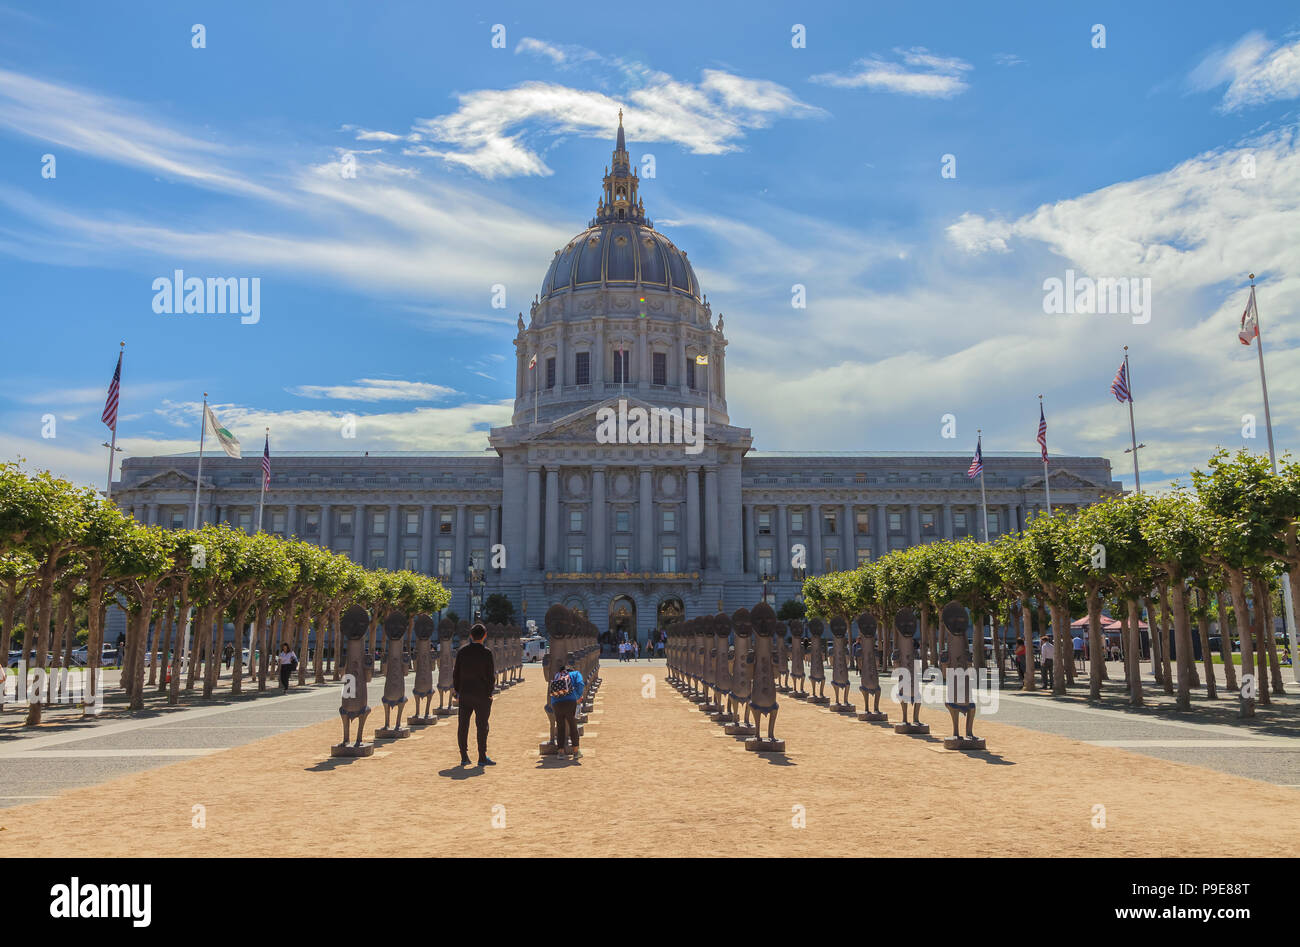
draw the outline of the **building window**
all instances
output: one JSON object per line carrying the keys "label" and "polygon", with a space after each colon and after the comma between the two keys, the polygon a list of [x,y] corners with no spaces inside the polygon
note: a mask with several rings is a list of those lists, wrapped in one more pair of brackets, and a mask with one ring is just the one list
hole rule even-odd
{"label": "building window", "polygon": [[451,534],[453,531],[453,514],[448,511],[440,511],[439,530],[440,534]]}
{"label": "building window", "polygon": [[304,530],[304,536],[315,536],[319,535],[320,527],[319,513],[315,512],[307,512],[305,515]]}
{"label": "building window", "polygon": [[383,550],[372,550],[370,554],[370,568],[376,569],[383,568],[385,564],[385,554]]}
{"label": "building window", "polygon": [[476,512],[472,514],[473,518],[473,531],[475,535],[485,535],[487,531],[487,516],[486,512]]}
{"label": "building window", "polygon": [[894,533],[903,532],[902,514],[895,512],[889,512],[888,516],[889,532]]}
{"label": "building window", "polygon": [[802,533],[804,530],[804,515],[802,511],[792,511],[790,515],[791,531],[795,533]]}
{"label": "building window", "polygon": [[352,511],[341,511],[339,514],[338,527],[338,533],[342,536],[351,536],[353,532],[353,515]]}
{"label": "building window", "polygon": [[590,352],[577,352],[575,355],[575,385],[590,385]]}
{"label": "building window", "polygon": [[386,514],[383,512],[377,512],[373,514],[372,523],[372,535],[383,535],[386,531]]}
{"label": "building window", "polygon": [[405,533],[408,535],[418,535],[420,528],[420,515],[418,511],[408,511],[405,515]]}
{"label": "building window", "polygon": [[871,560],[871,550],[868,548],[860,548],[857,549],[857,563],[859,567],[870,562]]}
{"label": "building window", "polygon": [[581,573],[583,570],[583,548],[579,546],[577,547],[570,547],[568,551],[568,571],[575,573]]}
{"label": "building window", "polygon": [[768,549],[760,549],[758,552],[758,570],[760,575],[773,575],[773,557],[772,550]]}
{"label": "building window", "polygon": [[664,386],[667,384],[666,371],[666,353],[656,352],[652,354],[652,384],[659,386]]}
{"label": "building window", "polygon": [[662,511],[662,532],[667,533],[675,532],[676,528],[675,509],[666,509]]}
{"label": "building window", "polygon": [[771,522],[771,515],[770,511],[763,510],[758,512],[758,525],[757,530],[759,535],[771,535],[772,531]]}
{"label": "building window", "polygon": [[855,521],[856,533],[859,535],[866,535],[870,533],[870,519],[868,511],[855,511]]}
{"label": "building window", "polygon": [[283,512],[276,512],[272,514],[272,532],[284,534],[286,526],[286,514]]}
{"label": "building window", "polygon": [[839,567],[839,549],[824,550],[823,559],[824,573],[827,574],[838,571]]}
{"label": "building window", "polygon": [[471,552],[470,558],[473,569],[482,571],[485,567],[485,551],[482,549],[476,549]]}
{"label": "building window", "polygon": [[629,571],[630,567],[630,546],[615,546],[615,569],[618,571]]}
{"label": "building window", "polygon": [[546,385],[547,389],[554,389],[556,384],[556,361],[554,357],[549,357],[546,362]]}
{"label": "building window", "polygon": [[250,531],[252,524],[252,516],[251,512],[241,512],[238,516],[238,522],[239,528],[245,531]]}
{"label": "building window", "polygon": [[954,531],[964,533],[968,530],[967,512],[963,510],[953,511]]}
{"label": "building window", "polygon": [[696,365],[693,357],[688,356],[686,360],[686,373],[687,387],[691,389],[696,389]]}
{"label": "building window", "polygon": [[662,552],[662,566],[661,571],[667,573],[672,573],[677,571],[677,555],[675,546],[664,546]]}
{"label": "building window", "polygon": [[932,512],[921,511],[919,515],[920,528],[922,537],[928,537],[933,538],[935,535],[935,514]]}
{"label": "building window", "polygon": [[823,511],[822,515],[824,527],[823,532],[828,535],[834,535],[837,531],[837,517],[835,511]]}
{"label": "building window", "polygon": [[581,533],[583,530],[583,515],[581,510],[570,510],[569,527],[570,532]]}
{"label": "building window", "polygon": [[988,527],[989,535],[991,536],[1000,532],[999,521],[999,515],[997,511],[990,511],[988,514]]}
{"label": "building window", "polygon": [[419,557],[418,552],[409,550],[404,553],[403,570],[414,572],[419,572]]}
{"label": "building window", "polygon": [[629,370],[630,351],[625,350],[614,352],[614,377],[613,379],[615,383],[625,383],[630,381]]}
{"label": "building window", "polygon": [[626,510],[618,510],[615,515],[616,519],[615,530],[620,533],[630,532],[630,512]]}
{"label": "building window", "polygon": [[437,553],[437,573],[441,578],[449,579],[451,575],[453,550],[447,549],[440,549]]}

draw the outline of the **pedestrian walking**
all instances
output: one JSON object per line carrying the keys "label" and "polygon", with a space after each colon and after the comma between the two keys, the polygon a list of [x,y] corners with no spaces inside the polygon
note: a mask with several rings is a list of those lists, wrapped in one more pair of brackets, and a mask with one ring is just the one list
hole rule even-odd
{"label": "pedestrian walking", "polygon": [[457,653],[453,668],[453,694],[459,705],[458,716],[458,743],[462,766],[472,763],[468,754],[468,734],[471,714],[475,718],[479,766],[496,765],[487,755],[487,742],[493,690],[495,685],[495,668],[491,651],[485,647],[486,627],[481,623],[475,623],[470,630],[470,642]]}
{"label": "pedestrian walking", "polygon": [[290,676],[293,671],[297,669],[298,661],[297,655],[292,651],[287,643],[282,643],[282,648],[279,658],[280,685],[282,692],[287,692],[289,688]]}
{"label": "pedestrian walking", "polygon": [[1043,637],[1040,648],[1042,663],[1043,688],[1052,688],[1054,680],[1054,645],[1049,638]]}

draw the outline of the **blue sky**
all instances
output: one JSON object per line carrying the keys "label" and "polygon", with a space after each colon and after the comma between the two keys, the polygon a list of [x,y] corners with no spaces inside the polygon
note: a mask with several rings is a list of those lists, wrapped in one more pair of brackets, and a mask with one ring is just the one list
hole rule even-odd
{"label": "blue sky", "polygon": [[[1257,271],[1278,449],[1294,446],[1297,416],[1300,204],[1300,11],[1292,4],[999,4],[976,14],[969,5],[725,4],[565,5],[495,4],[481,13],[407,2],[246,3],[26,4],[0,0],[0,303],[10,357],[0,387],[0,455],[102,487],[105,430],[98,420],[119,340],[127,341],[119,441],[130,455],[192,450],[203,391],[252,454],[269,424],[275,449],[480,449],[486,427],[508,421],[516,311],[526,312],[552,254],[592,217],[621,106],[635,163],[653,154],[656,174],[641,185],[648,214],[691,258],[728,336],[728,395],[733,423],[751,427],[761,450],[962,450],[982,427],[987,453],[1034,448],[1038,393],[1045,395],[1053,452],[1107,455],[1129,485],[1127,412],[1107,392],[1125,343],[1131,346],[1145,485],[1178,479],[1219,445],[1266,449],[1254,352],[1235,340],[1250,271]],[[189,275],[261,279],[261,318],[154,313],[152,281],[179,268]],[[1140,325],[1124,314],[1044,314],[1044,280],[1078,276],[1151,279],[1151,321]],[[341,415],[358,417],[356,440],[339,440]],[[1259,437],[1242,440],[1244,414],[1259,415]],[[958,441],[940,438],[945,413],[957,416]],[[506,286],[507,309],[491,308],[492,285]],[[807,308],[791,307],[793,284],[806,286]],[[806,28],[805,48],[791,46],[793,25]],[[192,25],[205,27],[205,48],[192,46]],[[940,175],[945,154],[955,158],[955,178]]]}

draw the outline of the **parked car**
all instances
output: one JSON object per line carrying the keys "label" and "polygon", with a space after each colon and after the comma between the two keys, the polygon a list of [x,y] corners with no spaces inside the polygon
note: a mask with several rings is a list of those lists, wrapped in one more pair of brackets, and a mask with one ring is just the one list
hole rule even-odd
{"label": "parked car", "polygon": [[[100,667],[115,666],[117,662],[117,647],[106,643],[101,645]],[[72,651],[73,662],[81,666],[87,666],[89,651],[87,646],[83,646]]]}

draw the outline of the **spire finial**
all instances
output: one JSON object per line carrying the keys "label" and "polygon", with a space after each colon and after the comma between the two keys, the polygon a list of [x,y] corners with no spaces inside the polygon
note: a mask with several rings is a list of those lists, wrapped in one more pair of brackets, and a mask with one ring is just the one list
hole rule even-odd
{"label": "spire finial", "polygon": [[619,125],[621,126],[623,122],[623,111],[620,107],[618,115],[619,121]]}

